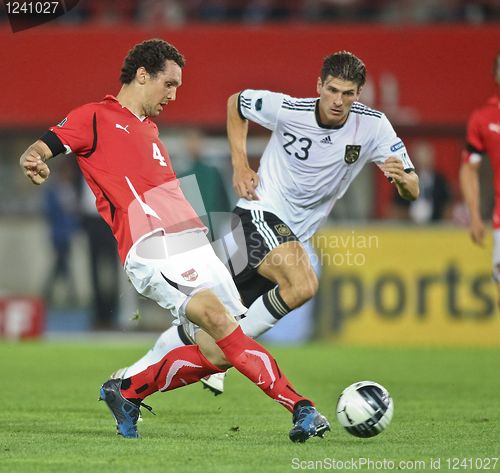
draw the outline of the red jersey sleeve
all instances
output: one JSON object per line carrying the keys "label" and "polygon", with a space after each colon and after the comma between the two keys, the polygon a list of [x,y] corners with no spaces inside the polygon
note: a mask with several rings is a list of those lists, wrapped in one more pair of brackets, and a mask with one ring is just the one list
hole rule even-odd
{"label": "red jersey sleeve", "polygon": [[91,152],[97,137],[96,122],[96,107],[92,104],[87,104],[73,110],[58,124],[50,128],[50,131],[54,133],[65,147],[67,153],[73,152],[78,155],[84,155]]}

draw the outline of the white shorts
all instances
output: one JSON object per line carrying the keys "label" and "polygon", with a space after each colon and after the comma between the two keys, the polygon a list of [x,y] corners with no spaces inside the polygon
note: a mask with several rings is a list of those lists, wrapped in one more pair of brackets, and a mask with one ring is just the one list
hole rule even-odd
{"label": "white shorts", "polygon": [[247,309],[240,301],[240,296],[228,270],[216,255],[204,232],[199,230],[176,234],[165,234],[160,231],[146,237],[135,244],[130,250],[126,260],[124,268],[133,285],[137,291],[170,311],[175,318],[174,325],[180,325],[188,322],[185,312],[186,304],[192,296],[203,289],[211,289],[223,304],[232,316],[237,317],[245,313]]}

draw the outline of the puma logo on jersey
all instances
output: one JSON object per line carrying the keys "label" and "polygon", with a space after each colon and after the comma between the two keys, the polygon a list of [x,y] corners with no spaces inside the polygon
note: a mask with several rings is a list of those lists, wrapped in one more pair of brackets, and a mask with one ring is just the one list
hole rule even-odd
{"label": "puma logo on jersey", "polygon": [[491,131],[500,134],[500,124],[496,123],[489,123],[488,128]]}
{"label": "puma logo on jersey", "polygon": [[328,136],[327,136],[320,141],[320,143],[327,144],[333,144],[332,140],[331,139],[329,134]]}
{"label": "puma logo on jersey", "polygon": [[123,130],[127,133],[130,134],[130,133],[127,128],[128,128],[129,125],[127,125],[124,127],[121,125],[117,123],[115,125],[116,128]]}

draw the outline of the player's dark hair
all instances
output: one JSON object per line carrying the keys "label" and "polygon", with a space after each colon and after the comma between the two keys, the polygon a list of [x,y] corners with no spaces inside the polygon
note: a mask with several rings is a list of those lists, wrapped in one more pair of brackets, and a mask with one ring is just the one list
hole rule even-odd
{"label": "player's dark hair", "polygon": [[360,59],[350,52],[346,51],[340,51],[325,57],[321,71],[321,80],[324,82],[329,75],[342,80],[354,82],[358,85],[358,88],[364,85],[366,81],[366,68],[364,63]]}
{"label": "player's dark hair", "polygon": [[185,66],[185,58],[174,46],[163,40],[159,39],[150,39],[136,45],[128,52],[121,69],[120,80],[122,84],[130,84],[135,78],[137,69],[142,66],[152,77],[164,70],[166,60],[171,60],[178,64],[181,68]]}

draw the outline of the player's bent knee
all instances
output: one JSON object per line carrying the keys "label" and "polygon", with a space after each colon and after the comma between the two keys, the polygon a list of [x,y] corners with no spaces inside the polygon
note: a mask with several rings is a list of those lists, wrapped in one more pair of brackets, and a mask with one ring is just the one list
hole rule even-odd
{"label": "player's bent knee", "polygon": [[205,290],[193,296],[186,306],[186,316],[194,323],[199,326],[215,339],[222,338],[230,333],[237,325],[236,321],[228,313],[225,307],[219,299],[209,290]]}
{"label": "player's bent knee", "polygon": [[293,304],[297,307],[304,304],[313,298],[316,292],[311,286],[307,287],[303,286],[296,289],[295,300],[295,304]]}
{"label": "player's bent knee", "polygon": [[314,297],[319,287],[319,283],[315,274],[312,270],[310,274],[305,274],[299,280],[295,281],[292,285],[291,291],[292,295],[291,296],[292,304],[295,308],[307,302]]}
{"label": "player's bent knee", "polygon": [[228,316],[223,306],[219,307],[207,307],[203,313],[204,327],[208,333],[216,339],[224,336],[232,331],[236,327],[237,323]]}
{"label": "player's bent knee", "polygon": [[319,288],[319,281],[317,275],[313,272],[315,271],[311,271],[312,274],[310,274],[308,282],[307,291],[308,300],[315,296]]}

